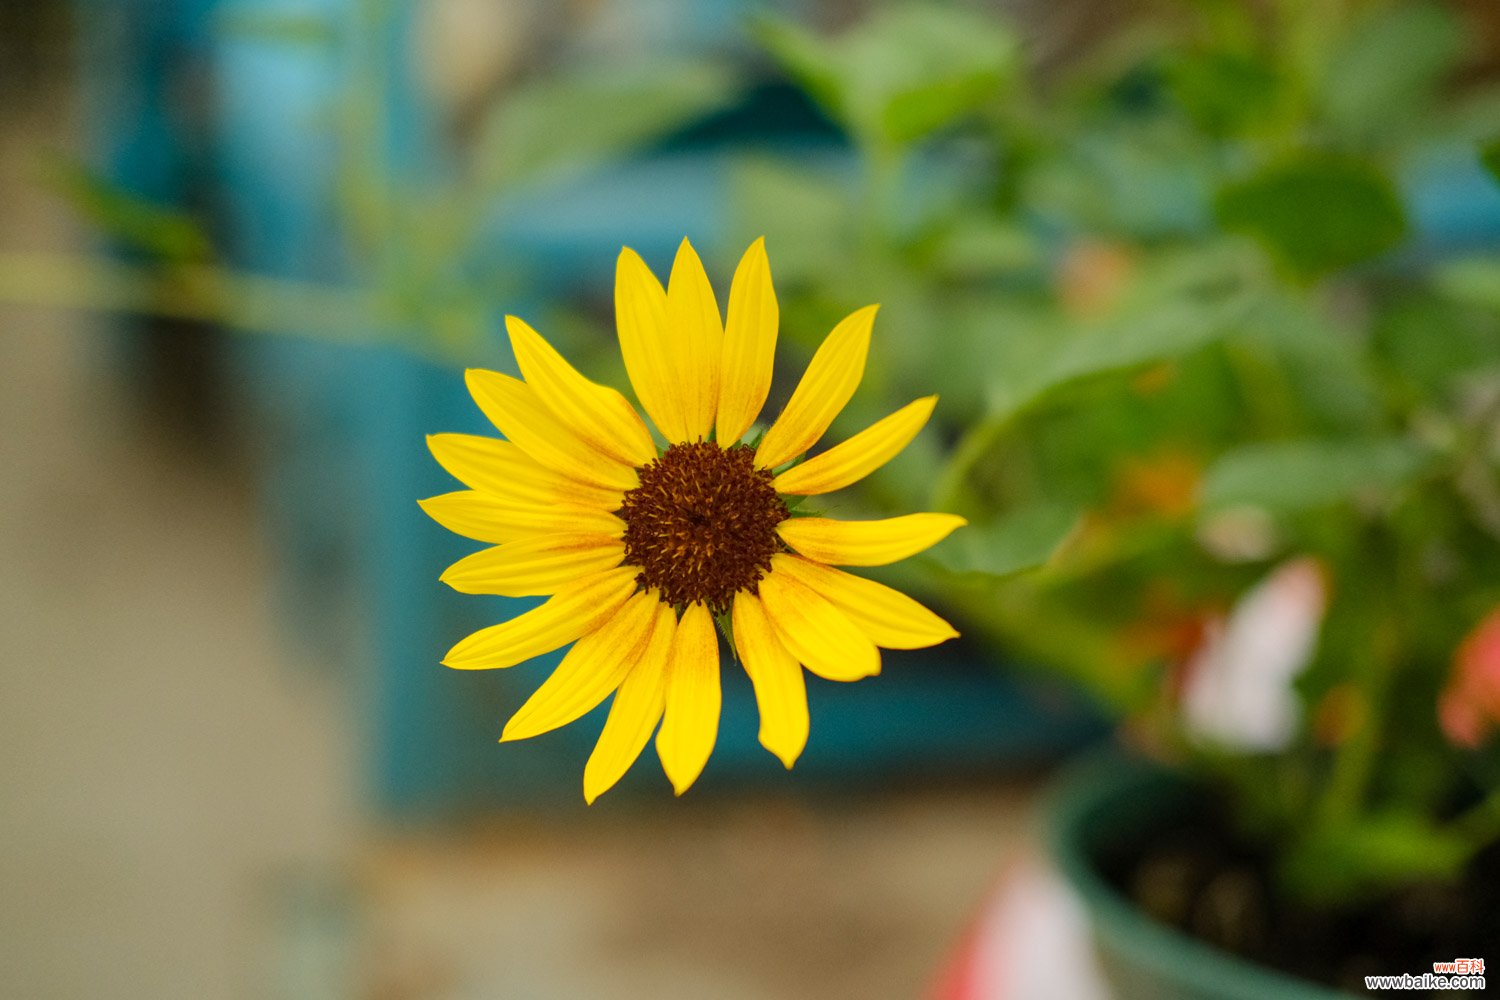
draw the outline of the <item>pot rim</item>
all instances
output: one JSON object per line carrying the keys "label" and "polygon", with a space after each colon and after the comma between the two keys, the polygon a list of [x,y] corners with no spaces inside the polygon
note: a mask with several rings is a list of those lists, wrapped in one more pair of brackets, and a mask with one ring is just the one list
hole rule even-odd
{"label": "pot rim", "polygon": [[1079,899],[1088,916],[1094,945],[1107,944],[1167,981],[1175,981],[1207,996],[1236,1000],[1260,1000],[1271,995],[1286,1000],[1349,1000],[1353,995],[1232,954],[1146,915],[1101,876],[1094,864],[1085,830],[1108,808],[1152,792],[1160,794],[1183,781],[1181,775],[1161,765],[1113,748],[1083,757],[1065,767],[1044,809],[1045,839],[1054,866]]}

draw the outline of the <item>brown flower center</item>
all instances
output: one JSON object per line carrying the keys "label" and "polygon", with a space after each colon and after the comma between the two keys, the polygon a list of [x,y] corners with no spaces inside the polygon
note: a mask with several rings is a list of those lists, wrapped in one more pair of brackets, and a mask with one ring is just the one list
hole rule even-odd
{"label": "brown flower center", "polygon": [[754,468],[754,450],[743,445],[724,449],[714,442],[675,444],[639,470],[640,485],[625,493],[619,515],[626,522],[625,562],[642,568],[636,580],[644,588],[658,588],[663,602],[676,606],[702,600],[716,615],[727,612],[737,591],[755,592],[759,579],[769,570],[771,557],[783,549],[775,527],[790,514],[772,484],[772,473]]}

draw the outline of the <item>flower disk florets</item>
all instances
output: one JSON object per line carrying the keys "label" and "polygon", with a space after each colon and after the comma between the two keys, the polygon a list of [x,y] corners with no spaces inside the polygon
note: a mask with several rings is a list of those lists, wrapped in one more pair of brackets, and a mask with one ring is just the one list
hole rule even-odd
{"label": "flower disk florets", "polygon": [[745,590],[755,593],[759,581],[770,569],[772,556],[784,549],[775,527],[790,515],[774,486],[771,471],[754,468],[754,450],[743,445],[724,449],[714,442],[678,443],[639,470],[639,486],[625,493],[619,515],[625,522],[625,562],[642,568],[637,580],[642,588],[657,588],[663,602],[679,607],[698,600],[716,614],[727,613],[737,592]]}

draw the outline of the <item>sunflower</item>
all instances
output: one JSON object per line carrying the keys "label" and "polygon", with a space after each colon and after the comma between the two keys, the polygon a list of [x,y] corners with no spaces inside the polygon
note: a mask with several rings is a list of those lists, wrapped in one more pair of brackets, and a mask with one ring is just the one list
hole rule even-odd
{"label": "sunflower", "polygon": [[679,796],[697,779],[714,748],[721,706],[718,625],[752,682],[760,713],[759,741],[790,769],[808,741],[809,717],[802,667],[829,680],[850,681],[879,674],[880,650],[928,647],[958,635],[949,623],[901,592],[833,567],[885,565],[924,550],[966,522],[953,514],[921,513],[879,520],[844,521],[801,515],[799,501],[851,485],[896,455],[925,426],[937,397],[920,398],[836,446],[798,462],[826,431],[861,382],[877,306],[859,309],[837,325],[816,352],[785,408],[757,440],[745,442],[770,389],[779,316],[763,239],[750,246],[735,271],[724,320],[697,253],[683,240],[665,290],[638,255],[627,247],[619,256],[615,290],[618,336],[628,377],[666,447],[662,447],[622,393],[585,378],[523,320],[505,318],[521,378],[475,368],[466,373],[468,391],[505,440],[452,433],[428,437],[435,459],[470,489],[424,500],[422,509],[451,531],[492,545],[450,566],[441,579],[463,593],[548,597],[536,608],[466,637],[442,661],[458,669],[506,668],[572,643],[556,669],[505,725],[502,741],[533,737],[575,721],[614,694],[607,720],[583,775],[588,803],[617,783],[653,736],[665,772]]}

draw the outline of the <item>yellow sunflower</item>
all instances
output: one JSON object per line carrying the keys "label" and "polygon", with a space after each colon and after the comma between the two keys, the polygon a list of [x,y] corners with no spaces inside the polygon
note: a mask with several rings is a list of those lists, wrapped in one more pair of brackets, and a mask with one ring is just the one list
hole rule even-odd
{"label": "yellow sunflower", "polygon": [[465,377],[473,399],[506,439],[442,433],[427,439],[438,462],[471,489],[423,500],[426,513],[460,535],[493,544],[449,567],[441,579],[462,593],[549,597],[541,606],[468,636],[449,651],[443,664],[458,669],[505,668],[573,643],[551,676],[505,725],[502,741],[531,737],[569,724],[614,695],[605,726],[584,771],[584,794],[589,804],[621,778],[654,734],[663,769],[680,795],[697,779],[714,747],[722,702],[716,618],[753,683],[760,714],[759,741],[790,769],[806,744],[810,725],[802,667],[833,681],[854,681],[880,672],[879,648],[919,649],[957,636],[952,626],[907,595],[833,567],[885,565],[924,550],[966,522],[937,512],[858,522],[797,515],[788,499],[828,493],[854,483],[896,455],[926,423],[937,397],[921,398],[807,461],[797,461],[820,439],[861,382],[876,306],[859,309],[836,326],[816,352],[784,410],[755,443],[741,443],[764,405],[771,382],[779,315],[763,240],[749,247],[735,273],[724,320],[698,255],[684,239],[665,290],[637,254],[627,248],[619,256],[615,289],[618,335],[628,377],[666,446],[662,448],[623,394],[583,377],[525,322],[507,316],[507,328],[522,378],[474,368]]}

